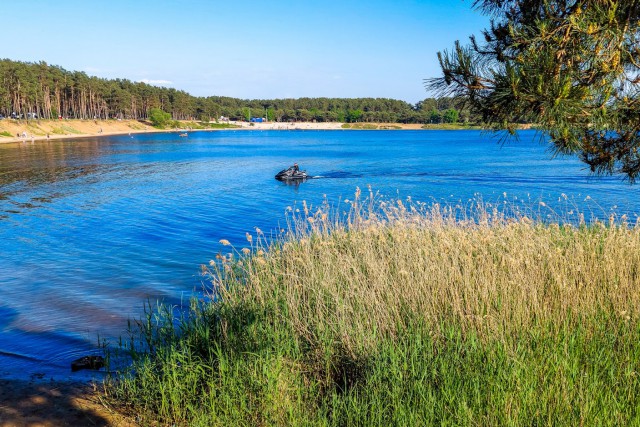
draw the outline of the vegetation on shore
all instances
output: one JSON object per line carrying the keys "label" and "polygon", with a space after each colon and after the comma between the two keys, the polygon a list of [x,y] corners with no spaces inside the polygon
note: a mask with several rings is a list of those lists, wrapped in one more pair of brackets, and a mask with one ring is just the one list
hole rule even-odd
{"label": "vegetation on shore", "polygon": [[640,304],[640,226],[627,224],[624,217],[608,223],[541,223],[505,204],[500,209],[487,205],[446,207],[410,202],[376,200],[374,194],[362,201],[359,192],[349,206],[290,209],[289,230],[270,244],[260,230],[247,235],[246,247],[233,247],[226,240],[220,241],[232,249],[205,268],[213,286],[203,299],[193,300],[189,308],[161,307],[136,324],[127,346],[133,364],[105,384],[107,395],[114,406],[137,416],[142,425],[423,425],[632,425],[640,423],[637,397],[640,393]]}
{"label": "vegetation on shore", "polygon": [[[414,129],[439,130],[486,130],[483,126],[467,123],[428,123]],[[341,129],[364,130],[396,130],[403,129],[403,125],[396,123],[364,123],[345,123],[341,125]],[[527,125],[519,125],[519,128],[525,129],[530,127]]]}
{"label": "vegetation on shore", "polygon": [[204,129],[220,129],[237,128],[237,125],[229,123],[223,123],[204,121],[183,121],[173,120],[170,114],[158,108],[151,108],[149,115],[149,121],[154,128],[161,129],[173,128],[177,129],[184,128],[203,130]]}
{"label": "vegetation on shore", "polygon": [[170,120],[197,120],[206,122],[223,118],[248,121],[253,117],[263,117],[270,121],[287,122],[350,122],[447,123],[476,121],[480,118],[471,116],[466,109],[458,110],[453,99],[446,97],[437,99],[428,98],[413,105],[404,101],[385,98],[316,98],[249,100],[218,96],[196,97],[175,88],[158,87],[125,79],[103,79],[42,62],[32,63],[0,59],[0,115],[28,119],[36,118],[53,119],[60,117],[70,119],[106,119],[113,118],[137,120],[150,118],[152,109],[158,109],[170,115]]}
{"label": "vegetation on shore", "polygon": [[479,125],[459,123],[443,123],[439,124],[426,124],[422,126],[422,129],[439,130],[482,130],[487,129]]}
{"label": "vegetation on shore", "polygon": [[389,124],[367,123],[345,123],[341,125],[341,129],[365,130],[398,130],[403,128],[399,125],[393,124]]}

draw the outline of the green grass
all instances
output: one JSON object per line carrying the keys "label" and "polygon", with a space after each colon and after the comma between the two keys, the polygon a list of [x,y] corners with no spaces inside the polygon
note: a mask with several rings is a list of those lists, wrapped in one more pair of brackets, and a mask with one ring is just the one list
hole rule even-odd
{"label": "green grass", "polygon": [[187,121],[173,121],[168,128],[185,129],[197,130],[216,129],[222,129],[239,128],[240,126],[232,124],[226,123],[205,122]]}
{"label": "green grass", "polygon": [[437,124],[424,124],[421,129],[438,130],[482,130],[483,127],[476,125],[472,124],[456,123],[441,123]]}
{"label": "green grass", "polygon": [[[483,128],[477,125],[460,123],[441,123],[439,124],[426,124],[422,125],[421,129],[438,130],[482,130]],[[383,125],[367,123],[343,123],[340,128],[347,129],[370,130],[398,130],[403,128],[401,126],[393,125]]]}
{"label": "green grass", "polygon": [[76,129],[69,126],[63,125],[59,127],[57,127],[52,129],[51,133],[60,135],[69,134],[79,134],[83,133],[81,132]]}
{"label": "green grass", "polygon": [[345,123],[340,126],[344,129],[348,129],[369,130],[376,130],[380,127],[379,126],[375,124],[365,123],[356,123],[348,124],[350,123]]}
{"label": "green grass", "polygon": [[15,136],[13,135],[7,131],[2,131],[1,133],[0,131],[0,136],[7,137],[11,137]]}
{"label": "green grass", "polygon": [[135,130],[144,130],[148,128],[141,122],[139,123],[128,123],[128,127]]}
{"label": "green grass", "polygon": [[484,205],[474,212],[410,203],[361,200],[359,190],[347,211],[348,223],[335,219],[343,214],[324,206],[315,212],[304,204],[299,215],[293,208],[288,216],[290,230],[269,246],[260,230],[248,235],[244,248],[236,248],[222,255],[205,270],[213,285],[207,294],[180,310],[162,305],[132,327],[127,344],[111,351],[128,353],[133,362],[104,384],[112,407],[138,416],[143,425],[215,425],[386,426],[431,425],[480,426],[515,425],[640,425],[640,228],[621,222],[567,225],[532,222],[528,211],[510,217]]}
{"label": "green grass", "polygon": [[[170,120],[166,125],[154,126],[155,128],[160,129],[180,129],[195,130],[218,129],[224,129],[239,128],[240,126],[232,124],[226,123],[214,123],[195,121],[184,121]],[[150,126],[152,124],[149,122]]]}
{"label": "green grass", "polygon": [[204,122],[200,122],[200,126],[204,129],[222,129],[239,128],[240,126],[228,123],[217,123],[209,122],[211,123]]}

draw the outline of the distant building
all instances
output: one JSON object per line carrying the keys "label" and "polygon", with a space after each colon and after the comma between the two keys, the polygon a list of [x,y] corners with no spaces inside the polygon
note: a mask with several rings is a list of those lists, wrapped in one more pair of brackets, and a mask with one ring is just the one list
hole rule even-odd
{"label": "distant building", "polygon": [[253,117],[250,120],[250,122],[257,123],[261,123],[265,120],[264,119],[260,117],[261,118],[257,118]]}

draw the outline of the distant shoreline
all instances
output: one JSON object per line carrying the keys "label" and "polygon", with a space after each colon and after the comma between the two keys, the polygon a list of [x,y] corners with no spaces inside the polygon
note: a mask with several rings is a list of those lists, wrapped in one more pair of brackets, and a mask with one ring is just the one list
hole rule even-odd
{"label": "distant shoreline", "polygon": [[157,132],[179,132],[179,129],[164,130],[155,128],[149,124],[135,120],[83,120],[79,119],[61,120],[17,120],[5,119],[0,121],[0,143],[15,143],[54,140],[62,140],[91,137],[96,137]]}
{"label": "distant shoreline", "polygon": [[[56,120],[22,120],[2,119],[0,123],[0,143],[13,143],[82,138],[145,133],[180,133],[203,130],[214,131],[219,129],[196,126],[198,122],[182,121],[184,127],[171,129],[156,129],[148,123],[136,120],[94,120],[84,119]],[[232,127],[226,129],[247,130],[442,130],[481,129],[474,127],[457,124],[439,124],[433,125],[390,123],[355,123],[347,124],[340,122],[272,122],[257,123],[239,122],[229,122]]]}

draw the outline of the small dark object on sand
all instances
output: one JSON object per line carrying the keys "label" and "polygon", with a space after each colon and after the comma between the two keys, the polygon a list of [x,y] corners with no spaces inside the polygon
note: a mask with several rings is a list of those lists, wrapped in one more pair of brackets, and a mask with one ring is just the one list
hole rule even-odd
{"label": "small dark object on sand", "polygon": [[71,368],[73,372],[85,369],[97,370],[104,367],[104,358],[101,356],[85,356],[76,360],[71,363]]}

